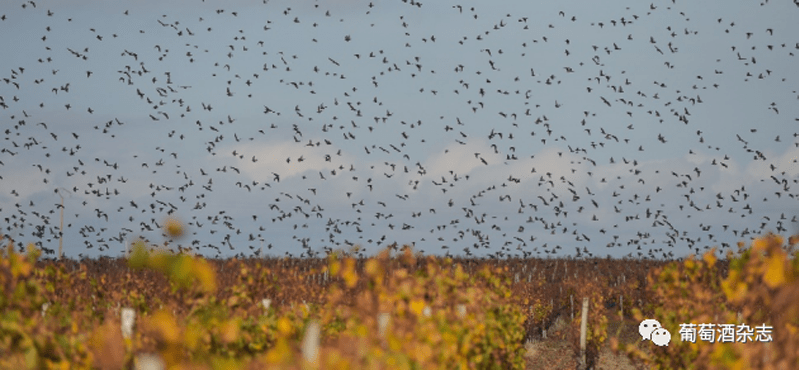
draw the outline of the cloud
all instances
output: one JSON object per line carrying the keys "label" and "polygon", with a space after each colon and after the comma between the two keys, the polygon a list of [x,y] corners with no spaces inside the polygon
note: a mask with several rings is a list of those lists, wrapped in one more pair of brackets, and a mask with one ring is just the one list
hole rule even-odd
{"label": "cloud", "polygon": [[3,175],[4,180],[0,182],[0,208],[9,207],[23,199],[27,199],[38,193],[45,192],[53,192],[55,186],[44,183],[42,174],[37,167],[17,166],[12,166],[17,168],[10,170]]}
{"label": "cloud", "polygon": [[258,143],[247,143],[233,145],[218,152],[235,153],[242,156],[239,167],[242,173],[254,180],[261,181],[272,181],[274,177],[273,173],[279,174],[281,181],[312,171],[329,172],[343,166],[348,170],[354,162],[352,157],[345,154],[338,154],[336,149],[323,144],[319,146],[309,146],[292,142],[282,141],[284,142]]}

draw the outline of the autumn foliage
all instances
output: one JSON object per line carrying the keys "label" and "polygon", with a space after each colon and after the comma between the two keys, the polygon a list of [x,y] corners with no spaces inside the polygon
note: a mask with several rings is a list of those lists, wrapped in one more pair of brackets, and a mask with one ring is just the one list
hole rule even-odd
{"label": "autumn foliage", "polygon": [[[652,273],[648,279],[649,302],[644,310],[634,309],[635,319],[657,318],[664,328],[670,328],[673,336],[670,345],[666,347],[652,346],[650,353],[642,350],[642,345],[619,346],[633,359],[657,369],[746,369],[750,368],[769,369],[798,368],[798,255],[796,251],[797,237],[792,237],[786,246],[782,237],[767,235],[753,241],[751,248],[742,248],[741,256],[731,257],[726,267],[709,252],[700,259],[691,258],[681,263],[672,263]],[[681,323],[745,324],[751,327],[765,325],[772,326],[771,342],[735,342],[682,341],[677,334]],[[719,268],[728,268],[726,277],[720,277]]]}
{"label": "autumn foliage", "polygon": [[[394,244],[372,259],[356,258],[343,251],[331,254],[325,259],[246,259],[212,260],[136,242],[129,258],[76,261],[42,261],[32,244],[26,254],[15,252],[10,243],[0,260],[0,368],[129,369],[150,361],[176,369],[367,369],[525,369],[525,340],[547,336],[571,341],[574,359],[580,354],[580,314],[582,297],[589,298],[586,357],[588,366],[596,365],[600,350],[609,340],[639,364],[656,368],[797,368],[798,254],[789,255],[780,237],[767,236],[727,261],[716,260],[710,253],[702,258],[670,263],[602,259],[580,260],[474,260],[428,257]],[[774,326],[773,343],[689,343],[678,340],[677,329],[680,322],[741,322],[755,326],[764,323]],[[622,344],[608,329],[609,308],[628,320],[656,317],[674,333],[670,347],[654,347],[650,342]],[[122,333],[121,314],[128,307],[136,314],[130,336]],[[180,236],[183,228],[177,221],[164,229],[170,237]],[[557,320],[568,322],[561,330],[551,328]]]}

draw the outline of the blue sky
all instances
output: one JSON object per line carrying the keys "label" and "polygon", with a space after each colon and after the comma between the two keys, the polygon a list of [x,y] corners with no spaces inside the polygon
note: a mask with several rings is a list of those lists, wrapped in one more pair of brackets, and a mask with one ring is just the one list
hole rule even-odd
{"label": "blue sky", "polygon": [[769,230],[789,236],[798,231],[798,32],[797,5],[782,3],[562,2],[545,4],[525,2],[370,2],[362,0],[301,2],[271,0],[265,3],[233,2],[7,2],[0,9],[3,55],[0,61],[2,148],[0,155],[0,219],[5,233],[21,243],[36,242],[48,249],[58,249],[58,187],[65,196],[64,247],[66,256],[120,255],[126,242],[142,236],[153,243],[163,243],[159,228],[169,213],[188,224],[189,235],[174,244],[192,245],[205,256],[249,254],[263,246],[263,254],[300,256],[358,244],[370,255],[395,240],[433,254],[478,255],[682,257],[715,246],[733,246]]}

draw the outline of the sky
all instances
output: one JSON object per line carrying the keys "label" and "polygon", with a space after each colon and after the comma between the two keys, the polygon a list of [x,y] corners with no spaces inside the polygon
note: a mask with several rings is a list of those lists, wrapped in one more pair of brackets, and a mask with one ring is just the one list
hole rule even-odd
{"label": "sky", "polygon": [[[61,236],[66,257],[120,256],[137,237],[153,245],[186,246],[207,257],[242,255],[319,256],[331,250],[357,247],[368,256],[395,242],[429,254],[466,256],[680,258],[716,247],[720,254],[768,231],[788,236],[798,233],[798,5],[785,2],[661,1],[556,2],[398,1],[110,1],[6,1],[0,8],[0,130],[0,231],[21,246],[32,242],[56,254]],[[161,228],[169,216],[187,225],[183,239],[167,240]],[[62,197],[64,232],[59,228]]]}

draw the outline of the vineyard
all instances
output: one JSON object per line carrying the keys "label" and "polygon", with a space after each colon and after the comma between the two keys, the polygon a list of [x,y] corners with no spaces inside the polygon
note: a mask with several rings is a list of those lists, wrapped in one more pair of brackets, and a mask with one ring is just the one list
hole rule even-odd
{"label": "vineyard", "polygon": [[[25,255],[14,251],[10,241],[0,260],[0,368],[197,369],[524,369],[532,366],[526,357],[525,342],[546,340],[555,320],[566,322],[558,335],[572,343],[570,357],[584,355],[586,368],[595,368],[601,346],[610,346],[641,368],[798,368],[798,254],[794,251],[798,240],[769,235],[757,240],[738,257],[719,261],[710,253],[701,258],[669,262],[606,259],[494,260],[443,258],[415,254],[410,247],[393,245],[374,258],[354,258],[345,253],[330,254],[326,259],[277,259],[263,258],[216,260],[149,248],[139,241],[128,258],[50,261],[38,260],[40,252],[31,246]],[[774,328],[771,343],[693,343],[678,340],[678,325],[691,322],[769,324]],[[621,319],[636,320],[657,317],[665,328],[674,328],[671,346],[657,347],[648,342],[624,340],[608,327],[607,310],[617,312]],[[580,342],[582,298],[589,301],[583,350]],[[623,329],[635,333],[635,325]]]}

